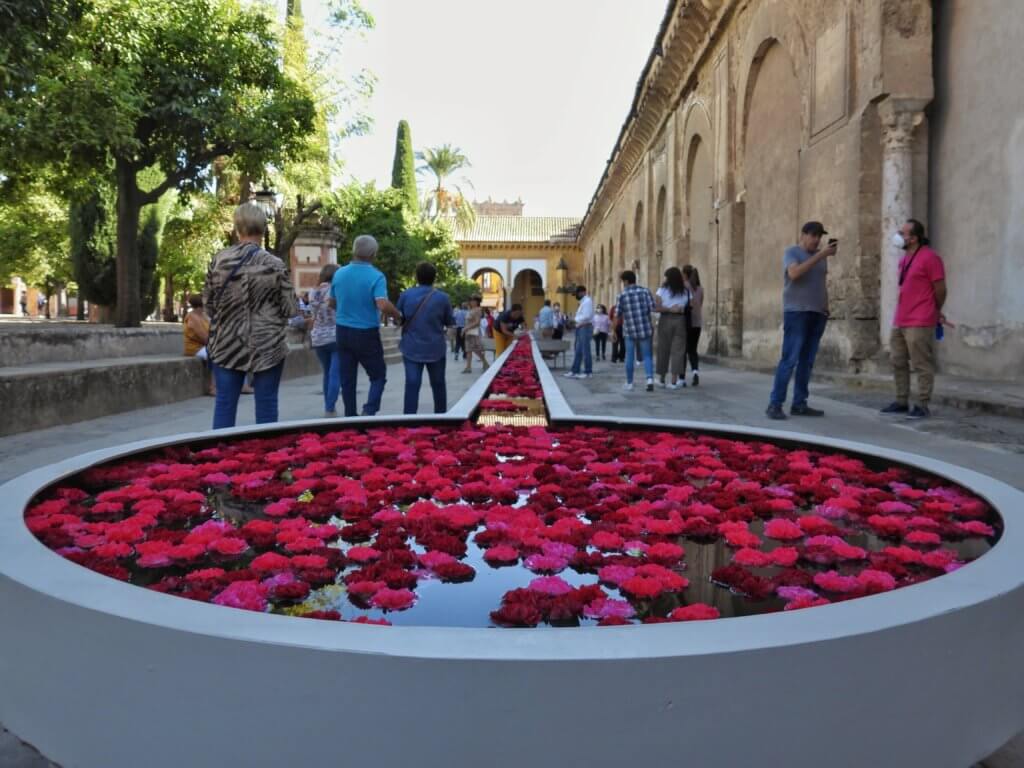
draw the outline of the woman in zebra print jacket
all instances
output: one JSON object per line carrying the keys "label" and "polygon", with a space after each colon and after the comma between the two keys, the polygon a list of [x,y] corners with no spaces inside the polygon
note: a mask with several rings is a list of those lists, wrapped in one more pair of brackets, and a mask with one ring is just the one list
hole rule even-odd
{"label": "woman in zebra print jacket", "polygon": [[202,297],[211,319],[208,351],[216,384],[213,429],[235,426],[238,401],[247,374],[253,374],[254,401],[256,423],[276,422],[278,418],[278,390],[287,350],[286,339],[286,322],[298,313],[297,299],[286,267],[280,259],[260,247],[266,225],[266,215],[256,203],[248,202],[235,208],[234,223],[238,242],[215,255],[208,271]]}

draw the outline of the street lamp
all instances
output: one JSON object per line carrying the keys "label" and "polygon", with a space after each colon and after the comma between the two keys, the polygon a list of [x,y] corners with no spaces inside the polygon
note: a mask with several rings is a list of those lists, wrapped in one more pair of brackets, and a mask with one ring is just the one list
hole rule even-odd
{"label": "street lamp", "polygon": [[263,210],[267,218],[267,222],[264,234],[264,248],[269,251],[270,247],[269,233],[270,223],[275,219],[278,207],[277,202],[277,193],[273,190],[264,185],[263,188],[256,192],[253,197],[253,201]]}

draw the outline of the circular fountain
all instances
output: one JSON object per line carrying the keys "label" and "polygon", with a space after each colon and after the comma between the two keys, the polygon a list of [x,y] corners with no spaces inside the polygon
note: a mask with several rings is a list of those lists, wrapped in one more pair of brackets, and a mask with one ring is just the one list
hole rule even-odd
{"label": "circular fountain", "polygon": [[[427,614],[436,586],[408,613],[345,604],[346,617],[389,618],[400,627],[301,619],[260,610],[239,610],[147,589],[84,567],[47,547],[26,525],[25,511],[42,492],[97,467],[185,444],[196,447],[255,436],[338,433],[337,423],[312,422],[185,435],[97,452],[35,471],[4,485],[0,530],[0,721],[49,757],[68,766],[277,765],[297,755],[314,764],[468,764],[610,765],[633,759],[655,765],[944,765],[965,767],[993,751],[1017,731],[1024,715],[1016,653],[1023,636],[1024,567],[1020,564],[1022,492],[967,469],[870,446],[779,432],[694,423],[603,419],[572,415],[543,364],[535,366],[546,405],[539,411],[526,403],[522,369],[514,373],[519,387],[480,422],[548,420],[553,431],[575,423],[631,435],[652,430],[726,440],[759,441],[929,474],[965,489],[998,511],[990,546],[963,549],[965,565],[912,585],[852,599],[805,609],[741,615],[713,620],[598,627],[593,617],[546,629],[499,629],[459,618],[442,606]],[[379,418],[345,422],[353,434],[366,427],[460,429],[487,395],[501,366],[497,364],[447,417]],[[691,586],[669,605],[632,601],[651,618],[667,618],[698,587],[716,606],[736,603],[734,592],[709,584],[696,549],[685,553]],[[77,548],[51,546],[81,560]],[[704,542],[702,552],[726,546]]]}

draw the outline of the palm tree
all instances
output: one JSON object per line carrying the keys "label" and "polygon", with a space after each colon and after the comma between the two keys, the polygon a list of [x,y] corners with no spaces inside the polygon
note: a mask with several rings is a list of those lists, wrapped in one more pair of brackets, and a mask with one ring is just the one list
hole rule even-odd
{"label": "palm tree", "polygon": [[[457,224],[466,229],[472,228],[476,215],[471,203],[463,193],[460,184],[451,183],[450,188],[445,183],[453,174],[462,169],[471,167],[469,160],[460,149],[449,144],[445,144],[438,147],[428,148],[416,153],[417,159],[424,163],[417,169],[417,173],[432,173],[436,180],[433,189],[428,192],[422,206],[424,216],[435,219],[441,216],[454,216]],[[465,177],[460,179],[461,184],[473,187]]]}

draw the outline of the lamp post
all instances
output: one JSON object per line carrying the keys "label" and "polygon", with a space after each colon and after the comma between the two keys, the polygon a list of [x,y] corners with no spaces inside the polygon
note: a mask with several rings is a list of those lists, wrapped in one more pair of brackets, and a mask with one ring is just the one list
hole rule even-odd
{"label": "lamp post", "polygon": [[269,234],[270,224],[275,218],[278,206],[277,201],[277,194],[274,190],[270,189],[264,184],[263,188],[256,192],[253,197],[254,202],[263,210],[267,218],[267,223],[264,233],[264,246],[266,250],[270,251],[270,243]]}

